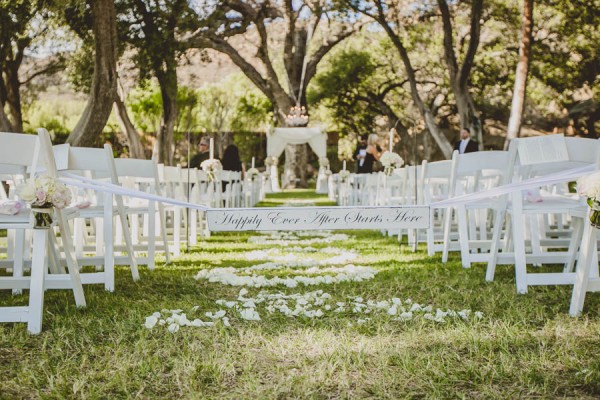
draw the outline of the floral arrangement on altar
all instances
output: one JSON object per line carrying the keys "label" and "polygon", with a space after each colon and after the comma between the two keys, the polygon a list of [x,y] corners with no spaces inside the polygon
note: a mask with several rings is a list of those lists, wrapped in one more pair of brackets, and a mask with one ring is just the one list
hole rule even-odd
{"label": "floral arrangement on altar", "polygon": [[385,174],[389,176],[393,173],[394,169],[399,168],[403,165],[404,161],[399,154],[388,151],[385,151],[382,155],[379,160],[384,168]]}
{"label": "floral arrangement on altar", "polygon": [[584,176],[577,180],[577,192],[581,195],[587,197],[587,203],[590,208],[590,221],[592,225],[597,228],[600,228],[600,172],[598,172],[593,174]]}
{"label": "floral arrangement on altar", "polygon": [[278,165],[278,157],[270,156],[265,159],[265,165],[268,166],[274,166]]}
{"label": "floral arrangement on altar", "polygon": [[43,175],[30,179],[23,185],[19,187],[18,192],[20,199],[31,206],[34,216],[36,228],[48,228],[52,225],[53,219],[53,208],[62,209],[68,206],[71,202],[71,192],[66,185],[51,176],[46,175]]}
{"label": "floral arrangement on altar", "polygon": [[254,168],[250,168],[247,172],[246,170],[246,175],[247,179],[252,180],[252,181],[256,179],[258,177],[259,173],[258,169]]}
{"label": "floral arrangement on altar", "polygon": [[216,172],[222,170],[222,165],[219,159],[207,159],[201,163],[201,167],[203,171],[207,173],[209,181],[213,182],[217,181],[217,177]]}
{"label": "floral arrangement on altar", "polygon": [[347,181],[350,176],[350,171],[344,169],[338,172],[338,176],[340,179],[340,180],[342,183]]}
{"label": "floral arrangement on altar", "polygon": [[322,158],[319,158],[319,164],[320,168],[327,169],[329,169],[330,163],[328,159],[329,158],[324,157],[320,157]]}

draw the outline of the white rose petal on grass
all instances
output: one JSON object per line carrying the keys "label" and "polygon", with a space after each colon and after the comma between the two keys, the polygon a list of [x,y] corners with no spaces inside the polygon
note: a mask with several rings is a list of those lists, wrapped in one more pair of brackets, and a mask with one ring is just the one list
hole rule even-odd
{"label": "white rose petal on grass", "polygon": [[250,321],[261,321],[260,316],[258,312],[254,309],[250,308],[246,309],[245,309],[240,312],[240,317],[243,319]]}
{"label": "white rose petal on grass", "polygon": [[175,333],[179,331],[180,327],[179,324],[175,323],[171,323],[168,327],[168,331],[171,333]]}
{"label": "white rose petal on grass", "polygon": [[229,318],[227,317],[223,317],[221,321],[222,321],[223,325],[226,327],[230,327],[231,325],[229,321]]}
{"label": "white rose petal on grass", "polygon": [[474,317],[477,319],[479,319],[483,318],[483,313],[479,311],[477,311],[474,313]]}
{"label": "white rose petal on grass", "polygon": [[402,320],[411,320],[413,317],[413,313],[409,311],[410,312],[404,312],[400,314],[399,319]]}
{"label": "white rose petal on grass", "polygon": [[191,322],[191,326],[198,327],[210,327],[214,325],[214,322],[205,322],[199,319],[195,319]]}
{"label": "white rose petal on grass", "polygon": [[158,322],[158,318],[154,315],[148,317],[146,317],[144,326],[148,329],[152,329]]}
{"label": "white rose petal on grass", "polygon": [[387,312],[388,315],[396,315],[397,313],[397,307],[398,306],[394,305],[388,309]]}
{"label": "white rose petal on grass", "polygon": [[205,314],[206,316],[212,319],[219,319],[225,316],[226,312],[227,311],[221,310],[220,310],[215,313],[210,312],[206,312]]}

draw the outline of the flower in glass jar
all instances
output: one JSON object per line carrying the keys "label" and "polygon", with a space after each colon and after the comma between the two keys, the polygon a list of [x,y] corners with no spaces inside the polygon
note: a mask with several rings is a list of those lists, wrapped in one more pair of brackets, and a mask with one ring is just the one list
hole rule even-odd
{"label": "flower in glass jar", "polygon": [[26,183],[18,188],[18,194],[20,199],[34,207],[45,208],[54,207],[60,209],[64,208],[71,203],[71,193],[67,186],[55,178],[45,175],[29,179]]}
{"label": "flower in glass jar", "polygon": [[338,172],[338,177],[340,178],[341,182],[346,182],[350,175],[350,171],[346,170],[342,170]]}
{"label": "flower in glass jar", "polygon": [[258,169],[254,168],[250,168],[247,172],[246,170],[246,177],[251,180],[254,180],[257,176],[258,178],[259,173]]}

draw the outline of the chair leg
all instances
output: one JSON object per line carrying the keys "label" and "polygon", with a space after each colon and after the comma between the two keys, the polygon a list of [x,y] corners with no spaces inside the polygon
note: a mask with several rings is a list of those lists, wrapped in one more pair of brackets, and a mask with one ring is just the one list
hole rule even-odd
{"label": "chair leg", "polygon": [[[155,252],[156,234],[148,235],[148,242],[147,240],[148,247],[147,260],[148,258],[147,266],[149,270],[155,270],[155,259],[154,261]],[[155,210],[156,204],[155,202],[149,202],[148,207],[148,228],[150,232],[156,232],[156,214]]]}
{"label": "chair leg", "polygon": [[452,221],[452,215],[453,209],[448,207],[445,211],[443,233],[443,247],[442,262],[445,263],[448,261],[448,256],[450,244],[450,233]]}
{"label": "chair leg", "polygon": [[189,220],[190,226],[190,235],[188,239],[191,246],[192,245],[197,245],[197,239],[198,231],[197,233],[198,219],[198,211],[194,209],[190,210],[190,222]]}
{"label": "chair leg", "polygon": [[501,242],[501,238],[502,228],[504,224],[505,210],[495,212],[497,213],[494,221],[493,230],[492,240],[490,250],[490,256],[487,267],[486,272],[486,281],[490,282],[494,280],[495,270],[496,267],[498,254]]}
{"label": "chair leg", "polygon": [[160,224],[160,233],[162,238],[166,264],[170,264],[170,253],[167,235],[166,216],[163,203],[158,203],[158,221]]}
{"label": "chair leg", "polygon": [[583,232],[583,238],[577,270],[576,277],[571,300],[569,312],[570,316],[577,316],[582,312],[587,290],[587,285],[593,260],[592,253],[597,251],[596,231],[591,225],[586,223]]}
{"label": "chair leg", "polygon": [[44,286],[48,260],[46,256],[49,230],[34,230],[33,237],[33,248],[29,298],[28,317],[28,332],[31,334],[37,334],[41,332],[43,315],[44,291]]}
{"label": "chair leg", "polygon": [[472,232],[468,229],[467,212],[464,206],[457,206],[457,214],[459,237],[459,242],[461,254],[461,259],[463,268],[470,268],[471,266],[470,260],[469,241],[469,234],[473,232],[476,236],[476,231],[472,231]]}
{"label": "chair leg", "polygon": [[78,307],[87,307],[80,275],[79,272],[79,268],[71,239],[72,238],[70,226],[64,215],[59,210],[58,215],[58,222],[60,231],[69,273],[73,288],[73,292],[77,308]]}
{"label": "chair leg", "polygon": [[577,249],[582,242],[583,228],[584,221],[580,218],[573,218],[573,228],[569,245],[568,252],[568,257],[567,261],[564,266],[563,272],[573,272],[575,266],[575,262],[577,255]]}
{"label": "chair leg", "polygon": [[132,278],[135,281],[139,280],[139,273],[135,256],[131,233],[128,222],[127,217],[124,210],[124,206],[123,202],[122,197],[118,196],[116,198],[117,209],[118,211],[121,228],[120,232],[124,238],[127,250]]}
{"label": "chair leg", "polygon": [[[13,276],[17,278],[23,277],[24,254],[25,234],[25,230],[20,229],[14,231],[13,235],[14,239],[14,250],[13,255],[14,259],[13,266]],[[18,295],[22,294],[22,289],[13,289],[12,291],[13,295]]]}
{"label": "chair leg", "polygon": [[180,256],[181,232],[181,224],[182,220],[181,215],[181,207],[174,207],[173,226],[174,250],[173,254],[175,258]]}
{"label": "chair leg", "polygon": [[104,259],[105,263],[104,267],[105,281],[105,291],[113,292],[115,287],[114,278],[114,248],[113,244],[114,234],[113,224],[114,226],[113,217],[112,196],[109,194],[105,194],[105,204],[109,206],[104,206]]}
{"label": "chair leg", "polygon": [[525,244],[524,223],[522,208],[522,202],[521,193],[519,192],[515,195],[514,193],[512,196],[513,211],[512,216],[512,225],[513,239],[512,239],[514,250],[516,280],[517,292],[520,294],[524,294],[528,292],[527,285],[526,254]]}

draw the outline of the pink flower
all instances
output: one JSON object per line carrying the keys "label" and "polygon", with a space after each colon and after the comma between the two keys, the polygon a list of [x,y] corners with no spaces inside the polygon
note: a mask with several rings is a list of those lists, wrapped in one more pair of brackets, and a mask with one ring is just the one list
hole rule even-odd
{"label": "pink flower", "polygon": [[36,202],[39,204],[43,204],[45,202],[46,198],[47,195],[45,191],[37,189],[35,194],[36,198]]}

